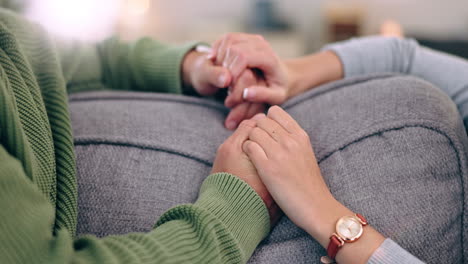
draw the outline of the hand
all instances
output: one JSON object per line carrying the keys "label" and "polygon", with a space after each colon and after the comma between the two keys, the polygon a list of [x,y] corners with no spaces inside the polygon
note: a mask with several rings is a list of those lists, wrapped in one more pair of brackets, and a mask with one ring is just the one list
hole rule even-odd
{"label": "hand", "polygon": [[242,144],[247,140],[249,133],[256,125],[255,121],[251,120],[244,120],[239,126],[239,127],[218,149],[211,173],[225,172],[233,174],[243,180],[253,188],[262,199],[269,211],[272,226],[280,218],[280,211],[263,183],[258,175],[257,171],[247,156],[242,150]]}
{"label": "hand", "polygon": [[327,201],[334,200],[325,182],[322,177],[307,133],[299,126],[295,120],[279,107],[275,106],[268,111],[268,116],[257,120],[257,127],[250,130],[247,141],[243,145],[243,149],[255,166],[261,178],[275,200],[292,221],[300,227],[306,229],[311,215],[307,215],[312,207],[317,207]]}
{"label": "hand", "polygon": [[[232,130],[236,128],[239,123],[243,120],[252,118],[255,114],[262,113],[265,111],[265,105],[261,103],[256,103],[244,102],[235,106],[230,112],[227,117],[225,121],[225,125],[228,129]],[[249,69],[245,69],[241,74],[231,90],[235,90],[238,86],[245,87],[253,85],[261,85],[265,83],[260,77],[255,75],[253,71]]]}
{"label": "hand", "polygon": [[233,84],[237,81],[242,72],[247,68],[260,70],[264,77],[266,82],[264,85],[236,86],[231,95],[226,98],[225,105],[229,108],[241,103],[245,100],[252,102],[275,104],[281,104],[289,98],[289,94],[288,90],[289,86],[289,76],[287,68],[285,65],[274,52],[268,42],[258,35],[252,35],[240,33],[229,33],[217,40],[213,45],[212,52],[210,55],[217,65],[221,65],[229,70],[232,76]]}
{"label": "hand", "polygon": [[[294,119],[278,106],[272,106],[268,112],[268,116],[261,118],[257,117],[257,127],[250,130],[247,141],[243,143],[243,149],[257,169],[262,180],[277,203],[289,218],[297,225],[302,228],[318,241],[323,247],[327,247],[330,235],[335,231],[335,224],[340,217],[354,213],[333,198],[322,176],[307,134],[297,123]],[[370,226],[366,226],[364,235],[357,242],[345,245],[339,252],[336,259],[338,263],[366,263],[369,258],[384,240],[383,236]]]}
{"label": "hand", "polygon": [[[191,86],[197,94],[205,96],[214,94],[221,88],[227,87],[231,82],[232,78],[230,72],[225,68],[214,65],[214,63],[206,57],[206,53],[198,52],[194,50],[188,53],[185,57],[183,63],[183,81],[185,86]],[[264,104],[245,102],[234,107],[228,115],[225,121],[225,127],[233,131],[241,121],[253,117],[255,114],[263,112],[265,108]],[[238,85],[254,85],[258,83],[265,83],[259,78],[257,78],[251,70],[244,70],[238,80]]]}
{"label": "hand", "polygon": [[197,94],[204,96],[215,94],[220,88],[225,88],[231,83],[232,77],[228,70],[222,67],[214,65],[214,64],[211,60],[207,59],[207,54],[193,50],[188,53],[185,57],[182,64],[182,74],[184,86],[192,87]]}

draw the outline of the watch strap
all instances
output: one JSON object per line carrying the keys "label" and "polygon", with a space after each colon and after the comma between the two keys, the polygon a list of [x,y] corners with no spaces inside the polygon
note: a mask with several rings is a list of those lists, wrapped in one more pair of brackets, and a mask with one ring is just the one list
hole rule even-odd
{"label": "watch strap", "polygon": [[330,237],[330,241],[327,248],[327,254],[331,259],[335,259],[336,256],[340,248],[343,246],[344,242],[344,241],[339,238],[336,234],[334,234]]}
{"label": "watch strap", "polygon": [[365,226],[369,224],[368,223],[364,216],[360,215],[362,214],[356,213],[355,215],[361,223],[364,227]]}

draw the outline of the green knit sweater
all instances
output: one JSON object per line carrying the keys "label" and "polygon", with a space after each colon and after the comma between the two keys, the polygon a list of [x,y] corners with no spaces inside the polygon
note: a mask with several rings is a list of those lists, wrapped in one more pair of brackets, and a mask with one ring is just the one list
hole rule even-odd
{"label": "green knit sweater", "polygon": [[74,237],[77,219],[77,193],[75,159],[67,102],[67,92],[102,89],[110,89],[181,93],[180,65],[185,53],[194,46],[170,47],[148,39],[143,39],[131,45],[123,44],[114,39],[95,45],[87,45],[62,42],[49,38],[41,28],[8,11],[0,10],[0,263],[239,263],[246,262],[258,244],[269,232],[269,218],[267,210],[260,197],[244,182],[232,175],[224,173],[210,175],[203,183],[198,200],[193,204],[181,205],[169,210],[159,220],[151,232],[99,238],[92,236]]}

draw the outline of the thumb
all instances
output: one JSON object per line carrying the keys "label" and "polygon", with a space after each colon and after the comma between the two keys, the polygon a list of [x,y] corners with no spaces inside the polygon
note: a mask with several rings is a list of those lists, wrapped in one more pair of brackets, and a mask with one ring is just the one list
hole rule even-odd
{"label": "thumb", "polygon": [[281,104],[286,101],[287,98],[285,89],[275,88],[271,88],[263,86],[251,86],[243,90],[243,99],[250,102],[257,103],[267,103],[273,105],[277,105]]}
{"label": "thumb", "polygon": [[245,140],[247,141],[243,142],[242,149],[244,153],[248,156],[258,171],[264,168],[262,167],[268,165],[264,162],[268,162],[268,158],[265,152],[261,146],[257,143],[253,141],[249,140]]}
{"label": "thumb", "polygon": [[211,65],[209,70],[206,73],[205,79],[208,85],[211,85],[220,88],[224,88],[229,86],[231,82],[232,78],[232,77],[230,73],[226,68],[218,66]]}

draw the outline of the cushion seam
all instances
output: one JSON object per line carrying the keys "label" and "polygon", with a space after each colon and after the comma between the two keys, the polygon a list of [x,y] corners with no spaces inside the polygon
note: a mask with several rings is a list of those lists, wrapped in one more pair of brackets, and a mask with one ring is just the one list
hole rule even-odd
{"label": "cushion seam", "polygon": [[210,167],[212,166],[212,162],[208,160],[195,156],[195,155],[167,148],[151,146],[145,146],[145,145],[128,142],[122,142],[109,140],[97,139],[74,139],[74,146],[101,145],[109,145],[116,146],[131,147],[140,149],[158,151],[180,156],[191,159],[198,162]]}
{"label": "cushion seam", "polygon": [[225,106],[218,106],[210,104],[206,104],[206,102],[190,102],[179,99],[171,98],[136,98],[120,97],[106,96],[108,97],[92,98],[77,98],[71,99],[68,101],[75,103],[83,102],[100,101],[130,101],[128,100],[136,101],[140,101],[153,102],[157,101],[170,102],[174,102],[189,105],[194,105],[206,107],[225,112],[229,110],[224,107]]}

